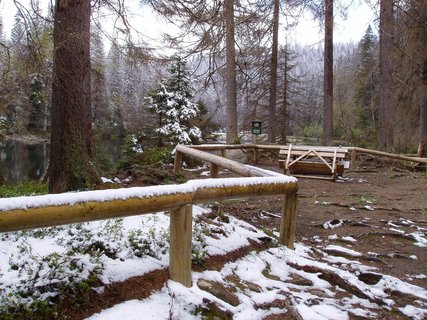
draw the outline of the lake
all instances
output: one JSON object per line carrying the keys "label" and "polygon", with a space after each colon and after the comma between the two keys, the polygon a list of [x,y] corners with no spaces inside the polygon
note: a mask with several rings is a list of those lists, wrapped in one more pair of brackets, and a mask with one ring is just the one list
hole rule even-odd
{"label": "lake", "polygon": [[7,183],[14,184],[18,184],[27,181],[36,181],[41,180],[47,167],[49,152],[49,145],[47,142],[37,143],[27,143],[20,141],[7,140],[0,142],[0,170]]}
{"label": "lake", "polygon": [[[5,141],[0,141],[0,171],[8,184],[18,184],[29,181],[40,181],[43,177],[47,167],[49,156],[49,143],[47,142],[34,143],[34,142],[29,143],[16,140],[9,140]],[[110,158],[111,161],[114,165],[121,157],[121,149],[122,143],[118,140],[104,140],[97,143],[97,148]]]}

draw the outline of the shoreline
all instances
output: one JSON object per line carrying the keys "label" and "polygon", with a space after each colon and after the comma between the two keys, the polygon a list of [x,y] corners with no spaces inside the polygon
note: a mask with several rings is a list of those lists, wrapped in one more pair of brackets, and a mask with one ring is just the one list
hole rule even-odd
{"label": "shoreline", "polygon": [[28,144],[34,144],[49,143],[50,139],[48,138],[36,135],[28,134],[24,134],[22,135],[5,135],[1,137],[0,141],[13,141],[20,142]]}

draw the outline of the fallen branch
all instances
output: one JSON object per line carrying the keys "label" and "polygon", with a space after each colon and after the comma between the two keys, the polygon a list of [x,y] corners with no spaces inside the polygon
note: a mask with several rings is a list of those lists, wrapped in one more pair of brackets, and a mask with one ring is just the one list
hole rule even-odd
{"label": "fallen branch", "polygon": [[258,215],[258,217],[262,218],[262,215],[266,215],[270,216],[274,218],[279,218],[280,220],[281,216],[280,215],[272,213],[269,212],[264,210],[260,210],[257,215]]}

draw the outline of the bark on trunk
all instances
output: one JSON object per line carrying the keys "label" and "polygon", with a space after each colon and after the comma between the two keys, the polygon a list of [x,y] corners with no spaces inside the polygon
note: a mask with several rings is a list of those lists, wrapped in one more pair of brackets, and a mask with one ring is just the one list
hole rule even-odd
{"label": "bark on trunk", "polygon": [[380,37],[380,99],[378,129],[378,149],[385,151],[394,151],[393,123],[394,112],[393,107],[393,88],[392,65],[393,43],[393,0],[380,0],[380,29],[379,33]]}
{"label": "bark on trunk", "polygon": [[234,32],[234,0],[225,0],[226,31],[226,67],[227,83],[226,87],[227,101],[227,122],[226,141],[228,144],[236,142],[238,138],[237,121],[237,104],[236,81],[235,49]]}
{"label": "bark on trunk", "polygon": [[427,45],[425,42],[424,45],[425,57],[421,67],[421,77],[420,100],[420,132],[418,154],[419,157],[427,157]]}
{"label": "bark on trunk", "polygon": [[270,86],[269,109],[269,121],[268,142],[272,143],[276,143],[276,110],[277,88],[277,77],[278,55],[278,39],[279,17],[279,0],[274,0],[273,26],[272,50],[270,70]]}
{"label": "bark on trunk", "polygon": [[94,165],[94,149],[92,140],[91,117],[90,53],[90,15],[91,9],[90,0],[57,0],[55,9],[54,36],[54,55],[52,97],[52,121],[49,178],[49,192],[56,193],[86,188],[96,183],[98,179]]}
{"label": "bark on trunk", "polygon": [[329,145],[332,143],[333,131],[333,0],[325,0],[325,42],[324,65],[324,95],[323,130],[323,141],[324,145]]}
{"label": "bark on trunk", "polygon": [[286,144],[287,142],[287,120],[288,122],[287,115],[288,97],[289,81],[288,74],[289,70],[288,65],[288,58],[287,45],[286,48],[284,52],[284,76],[283,97],[283,101],[281,111],[281,125],[280,132],[281,144]]}

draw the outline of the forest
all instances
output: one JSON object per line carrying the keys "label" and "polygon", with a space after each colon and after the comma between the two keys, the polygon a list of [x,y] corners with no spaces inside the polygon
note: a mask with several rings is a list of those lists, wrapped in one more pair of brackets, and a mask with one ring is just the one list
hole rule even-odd
{"label": "forest", "polygon": [[[80,75],[66,59],[61,70],[59,54],[70,55],[77,45],[72,44],[70,51],[61,51],[58,45],[61,31],[58,15],[63,14],[66,22],[66,9],[50,7],[47,15],[42,11],[40,0],[32,0],[29,7],[16,2],[17,11],[10,37],[5,37],[5,30],[0,29],[0,136],[33,134],[53,138],[65,133],[55,131],[55,113],[62,114],[79,124],[79,117],[71,119],[78,111],[71,108],[72,103],[64,99],[64,93],[71,95],[71,88],[81,88],[72,93],[89,100],[88,126],[96,141],[103,137],[125,139],[143,147],[164,146],[173,143],[196,143],[214,141],[213,132],[225,132],[227,143],[239,143],[245,131],[249,131],[253,120],[261,121],[269,143],[287,143],[290,137],[308,138],[313,143],[352,145],[394,152],[426,155],[427,35],[427,10],[423,0],[370,1],[377,18],[357,43],[333,43],[333,18],[353,8],[337,1],[296,0],[290,1],[182,1],[148,0],[139,2],[142,8],[175,25],[174,33],[163,33],[160,50],[147,38],[135,33],[129,21],[124,0],[96,1],[76,9],[86,13],[90,47],[88,64],[83,86],[76,80]],[[286,42],[282,37],[292,30],[286,21],[302,10],[308,10],[325,28],[325,41],[311,47]],[[106,34],[105,15],[114,16],[113,36]],[[80,22],[75,22],[74,30],[83,40],[85,32]],[[55,111],[56,103],[65,105],[61,111]],[[65,92],[56,95],[63,86]],[[63,84],[56,84],[55,77]]]}
{"label": "forest", "polygon": [[[21,319],[221,319],[225,320],[330,319],[427,319],[427,278],[425,262],[427,242],[427,213],[426,180],[427,133],[427,0],[363,0],[375,17],[362,36],[354,42],[336,42],[337,20],[346,18],[361,3],[351,0],[15,0],[6,2],[16,8],[13,25],[4,23],[7,13],[0,11],[0,320]],[[305,14],[310,14],[324,35],[320,42],[309,45],[290,40]],[[37,141],[41,160],[29,154],[22,164],[4,151],[7,143],[18,152],[18,142]],[[311,153],[319,159],[305,161],[312,179],[289,169],[292,148],[294,164]],[[7,178],[23,175],[24,167],[37,170],[30,183],[12,184]],[[143,12],[139,23],[160,31],[157,38],[136,28],[134,14]],[[108,158],[105,145],[119,149],[121,158]],[[262,134],[254,137],[253,122],[261,123]],[[394,160],[377,159],[385,154]]]}

